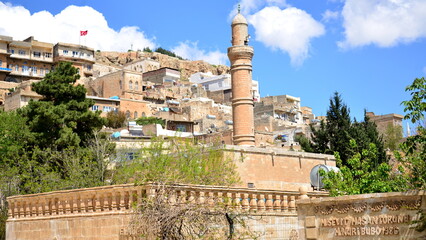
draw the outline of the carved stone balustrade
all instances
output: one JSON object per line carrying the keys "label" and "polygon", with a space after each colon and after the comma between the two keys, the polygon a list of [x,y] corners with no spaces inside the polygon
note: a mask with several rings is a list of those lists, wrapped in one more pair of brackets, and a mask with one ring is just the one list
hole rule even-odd
{"label": "carved stone balustrade", "polygon": [[[94,214],[99,213],[130,212],[143,198],[155,198],[159,191],[159,186],[151,184],[136,186],[132,184],[116,185],[81,189],[57,191],[37,194],[14,196],[7,198],[9,209],[9,219],[34,218],[50,217],[60,215],[79,215],[87,213]],[[216,186],[186,185],[172,185],[167,186],[168,198],[170,204],[202,204],[208,207],[223,206],[238,211],[246,211],[252,214],[269,214],[296,215],[297,208],[296,203],[296,199],[302,199],[322,197],[327,196],[327,193],[321,192],[308,192],[302,188],[300,191],[284,191],[268,190],[245,188],[232,188]]]}

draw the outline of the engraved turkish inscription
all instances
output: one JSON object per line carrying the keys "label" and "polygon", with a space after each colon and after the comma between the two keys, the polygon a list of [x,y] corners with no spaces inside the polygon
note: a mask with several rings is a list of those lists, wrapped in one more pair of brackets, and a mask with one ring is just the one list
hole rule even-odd
{"label": "engraved turkish inscription", "polygon": [[397,224],[408,224],[411,220],[411,216],[407,214],[390,215],[386,214],[382,214],[377,216],[369,216],[353,217],[349,216],[345,217],[332,217],[320,220],[320,227],[330,228],[334,229],[334,236],[353,236],[376,235],[400,235],[400,228]]}
{"label": "engraved turkish inscription", "polygon": [[313,209],[317,216],[317,223],[320,227],[320,231],[331,233],[336,237],[357,236],[392,236],[401,235],[401,232],[405,231],[416,215],[412,210],[417,210],[421,205],[421,199],[417,199],[393,201],[383,201],[371,203],[364,202],[360,202],[341,204],[336,204],[317,206]]}

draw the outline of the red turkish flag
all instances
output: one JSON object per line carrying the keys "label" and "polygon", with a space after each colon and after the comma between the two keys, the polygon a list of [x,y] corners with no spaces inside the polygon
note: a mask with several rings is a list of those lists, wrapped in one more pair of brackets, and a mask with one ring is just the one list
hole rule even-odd
{"label": "red turkish flag", "polygon": [[80,36],[86,36],[88,34],[88,30],[84,30],[86,31],[80,31]]}

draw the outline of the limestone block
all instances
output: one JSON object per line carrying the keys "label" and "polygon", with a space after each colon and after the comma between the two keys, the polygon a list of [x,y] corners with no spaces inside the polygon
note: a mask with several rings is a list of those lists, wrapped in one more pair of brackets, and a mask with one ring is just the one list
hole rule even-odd
{"label": "limestone block", "polygon": [[316,227],[316,217],[314,216],[307,216],[305,219],[305,227],[307,228],[311,228]]}
{"label": "limestone block", "polygon": [[316,228],[306,228],[306,238],[309,239],[317,239],[318,237],[318,229]]}

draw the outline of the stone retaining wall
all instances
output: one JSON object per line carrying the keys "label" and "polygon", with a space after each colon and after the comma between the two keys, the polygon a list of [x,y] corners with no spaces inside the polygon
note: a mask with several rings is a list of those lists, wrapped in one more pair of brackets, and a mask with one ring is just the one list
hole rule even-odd
{"label": "stone retaining wall", "polygon": [[[133,207],[143,198],[156,196],[155,185],[136,186],[127,184],[83,189],[60,191],[29,195],[15,196],[7,198],[9,206],[9,215],[6,228],[6,239],[34,240],[57,239],[83,239],[122,240],[133,239],[127,233]],[[212,186],[184,185],[171,186],[173,193],[170,198],[171,203],[193,203],[204,204],[208,207],[217,204],[226,204],[235,210],[247,213],[250,217],[246,222],[256,231],[262,235],[261,239],[286,239],[292,234],[297,234],[297,225],[296,200],[303,198],[315,198],[327,195],[320,192],[307,193],[303,189],[299,192],[238,188],[231,188]]]}

